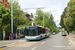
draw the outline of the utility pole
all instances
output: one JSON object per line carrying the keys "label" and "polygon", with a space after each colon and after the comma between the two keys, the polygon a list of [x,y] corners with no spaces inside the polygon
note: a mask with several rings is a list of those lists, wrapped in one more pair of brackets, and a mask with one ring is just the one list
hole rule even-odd
{"label": "utility pole", "polygon": [[43,28],[44,26],[44,14],[43,16]]}
{"label": "utility pole", "polygon": [[11,0],[11,33],[13,33],[13,0]]}

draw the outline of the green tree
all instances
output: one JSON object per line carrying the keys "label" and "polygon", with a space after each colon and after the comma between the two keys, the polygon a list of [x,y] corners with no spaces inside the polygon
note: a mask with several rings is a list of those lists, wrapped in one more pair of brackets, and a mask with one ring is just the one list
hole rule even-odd
{"label": "green tree", "polygon": [[10,19],[11,15],[10,17],[11,13],[10,10],[4,7],[3,4],[0,4],[0,17],[3,17],[1,18],[0,18],[2,21],[1,22],[1,26],[5,25],[10,24],[11,17]]}
{"label": "green tree", "polygon": [[36,18],[34,20],[35,24],[40,26],[43,19],[44,12],[42,10],[38,9],[37,8],[35,15],[38,15],[34,17]]}
{"label": "green tree", "polygon": [[68,7],[66,7],[63,12],[61,16],[61,18],[60,23],[61,27],[67,29],[65,25],[64,24],[64,18],[66,18],[67,8]]}
{"label": "green tree", "polygon": [[39,26],[43,26],[43,14],[44,16],[44,27],[47,27],[51,29],[49,30],[53,30],[58,31],[56,25],[54,21],[54,17],[53,16],[50,12],[45,12],[45,14],[42,10],[38,9],[37,9],[35,14],[38,16],[35,16],[34,20],[35,24]]}
{"label": "green tree", "polygon": [[[16,9],[13,11],[20,10],[20,6],[18,2],[18,0],[13,0],[13,9]],[[11,0],[8,0],[10,7],[11,9]]]}
{"label": "green tree", "polygon": [[[20,9],[20,4],[19,6],[18,0],[13,0],[13,19],[14,23],[17,27],[21,27],[19,26],[24,27],[22,26],[32,25],[30,24],[31,22],[31,21],[27,19],[25,13],[24,14],[23,10]],[[9,5],[11,5],[11,1],[9,0]],[[27,22],[28,22],[28,23],[27,24]]]}
{"label": "green tree", "polygon": [[67,9],[66,18],[64,18],[64,23],[67,28],[67,29],[71,30],[75,30],[75,0],[70,0],[68,3]]}
{"label": "green tree", "polygon": [[1,26],[0,30],[2,27],[2,30],[6,32],[5,37],[7,40],[9,38],[10,32],[10,23],[11,17],[10,19],[11,15],[11,14],[10,10],[4,7],[3,4],[0,4],[0,18],[1,16],[0,20],[1,19],[0,23],[1,21],[1,24],[0,28]]}
{"label": "green tree", "polygon": [[10,10],[4,7],[3,4],[0,4],[0,17],[3,17],[1,18],[2,20],[1,25],[4,26],[2,25],[10,24],[10,17],[11,13],[10,15]]}
{"label": "green tree", "polygon": [[[62,15],[61,16],[61,20],[60,25],[65,28],[70,30],[71,31],[75,30],[75,0],[70,0],[68,3],[68,5],[65,9]],[[64,16],[65,16],[65,17],[64,18]]]}

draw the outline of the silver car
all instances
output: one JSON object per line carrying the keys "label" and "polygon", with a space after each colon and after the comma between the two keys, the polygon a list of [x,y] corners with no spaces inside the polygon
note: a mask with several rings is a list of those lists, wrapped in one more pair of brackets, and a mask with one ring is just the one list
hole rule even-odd
{"label": "silver car", "polygon": [[53,36],[54,35],[57,33],[53,32]]}
{"label": "silver car", "polygon": [[65,31],[61,33],[63,35],[61,36],[66,36],[66,35]]}

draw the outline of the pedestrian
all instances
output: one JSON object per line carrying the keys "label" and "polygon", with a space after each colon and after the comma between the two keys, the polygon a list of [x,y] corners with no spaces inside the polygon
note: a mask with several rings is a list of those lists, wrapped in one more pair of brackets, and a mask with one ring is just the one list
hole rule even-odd
{"label": "pedestrian", "polygon": [[53,34],[53,29],[52,32]]}
{"label": "pedestrian", "polygon": [[13,39],[13,33],[10,33],[10,39]]}
{"label": "pedestrian", "polygon": [[69,28],[67,31],[67,32],[69,36]]}

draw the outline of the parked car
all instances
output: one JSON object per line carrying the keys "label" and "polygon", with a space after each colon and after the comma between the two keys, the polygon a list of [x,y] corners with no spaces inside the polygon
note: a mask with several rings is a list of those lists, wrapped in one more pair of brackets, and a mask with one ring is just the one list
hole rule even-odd
{"label": "parked car", "polygon": [[65,31],[61,33],[62,36],[66,36],[66,35]]}

